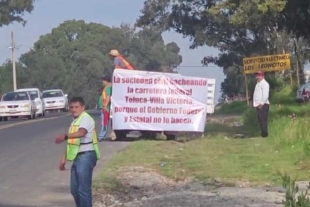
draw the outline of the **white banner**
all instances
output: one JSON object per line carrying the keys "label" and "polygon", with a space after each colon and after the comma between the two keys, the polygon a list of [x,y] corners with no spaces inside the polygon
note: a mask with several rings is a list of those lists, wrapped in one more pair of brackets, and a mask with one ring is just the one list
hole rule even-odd
{"label": "white banner", "polygon": [[163,131],[188,131],[203,132],[205,127],[207,110],[207,103],[208,99],[207,95],[208,87],[207,79],[203,78],[197,78],[184,76],[172,73],[161,73],[153,72],[125,70],[119,69],[114,71],[113,78],[112,101],[113,123],[113,129],[119,130],[123,129],[138,130]]}

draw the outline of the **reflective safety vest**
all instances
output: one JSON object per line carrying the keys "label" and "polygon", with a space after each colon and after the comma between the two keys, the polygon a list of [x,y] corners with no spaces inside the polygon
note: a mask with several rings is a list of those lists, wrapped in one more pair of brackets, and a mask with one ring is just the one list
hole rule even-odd
{"label": "reflective safety vest", "polygon": [[[80,145],[81,145],[85,144],[80,142],[80,138],[76,138],[74,139],[68,139],[67,142],[67,155],[66,157],[68,161],[72,161],[76,158],[78,153],[79,153]],[[69,129],[69,133],[74,133],[78,131],[80,123],[83,117],[88,116],[92,119],[94,123],[96,123],[95,122],[91,116],[88,113],[84,112],[71,124],[71,125]],[[94,149],[96,153],[97,159],[100,159],[100,153],[98,145],[98,140],[96,132],[94,127],[93,134],[93,139],[92,143],[86,143],[89,144],[93,144]]]}
{"label": "reflective safety vest", "polygon": [[102,99],[105,100],[106,100],[107,96],[107,92],[106,92],[108,87],[113,85],[111,84],[109,84],[105,86],[102,93]]}
{"label": "reflective safety vest", "polygon": [[[112,86],[111,82],[110,84],[106,85],[103,90],[102,94],[103,106],[107,103],[104,102],[106,102],[107,96],[107,89]],[[109,103],[108,105],[110,105]]]}
{"label": "reflective safety vest", "polygon": [[116,66],[116,69],[125,69],[134,70],[134,68],[129,62],[125,60],[123,56],[119,55],[117,57],[121,59],[125,65],[125,68],[122,68],[120,65]]}

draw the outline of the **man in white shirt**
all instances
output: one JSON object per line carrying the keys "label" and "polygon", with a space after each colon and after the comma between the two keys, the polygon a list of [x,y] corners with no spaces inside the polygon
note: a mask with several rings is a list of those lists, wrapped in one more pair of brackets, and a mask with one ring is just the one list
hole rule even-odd
{"label": "man in white shirt", "polygon": [[61,160],[59,167],[60,171],[65,171],[65,165],[67,160],[72,162],[71,169],[70,189],[76,204],[76,207],[92,207],[92,180],[94,167],[96,166],[97,161],[100,157],[100,153],[98,148],[97,137],[95,133],[95,122],[93,118],[85,111],[85,104],[83,98],[79,97],[73,97],[70,101],[70,110],[72,114],[74,119],[70,126],[68,134],[60,135],[55,140],[56,144],[59,144],[67,140],[67,149],[65,154]]}
{"label": "man in white shirt", "polygon": [[264,79],[265,75],[263,71],[260,71],[256,73],[257,84],[256,84],[254,93],[253,98],[253,107],[257,108],[257,114],[260,127],[261,131],[261,136],[264,137],[268,137],[268,123],[269,103],[270,105],[269,98],[269,83]]}

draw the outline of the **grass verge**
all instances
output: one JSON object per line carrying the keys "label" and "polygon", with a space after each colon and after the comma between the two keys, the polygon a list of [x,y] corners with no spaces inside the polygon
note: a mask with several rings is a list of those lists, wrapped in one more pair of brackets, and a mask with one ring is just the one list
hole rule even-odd
{"label": "grass verge", "polygon": [[221,115],[221,114],[225,115],[232,114],[238,114],[242,113],[248,108],[247,103],[246,101],[234,101],[234,102],[227,104],[223,104],[220,109],[215,112],[215,114]]}
{"label": "grass verge", "polygon": [[[118,168],[132,166],[141,166],[154,169],[168,177],[178,180],[193,176],[201,180],[212,178],[219,178],[224,181],[231,182],[242,180],[250,181],[254,184],[261,184],[265,183],[274,184],[281,184],[281,178],[280,173],[287,173],[294,177],[298,177],[298,180],[304,180],[308,179],[310,171],[310,141],[308,125],[310,108],[310,105],[299,105],[295,103],[288,88],[284,88],[283,90],[275,94],[272,101],[269,124],[270,136],[267,140],[256,136],[259,134],[255,109],[250,108],[244,109],[243,118],[244,126],[239,127],[235,127],[226,123],[208,123],[206,133],[206,137],[184,143],[160,141],[138,141],[131,144],[129,148],[116,155],[109,163],[107,167],[103,172],[100,178],[100,184],[107,188],[116,188],[119,184],[115,178]],[[244,133],[255,139],[234,139],[233,135],[237,133]]]}

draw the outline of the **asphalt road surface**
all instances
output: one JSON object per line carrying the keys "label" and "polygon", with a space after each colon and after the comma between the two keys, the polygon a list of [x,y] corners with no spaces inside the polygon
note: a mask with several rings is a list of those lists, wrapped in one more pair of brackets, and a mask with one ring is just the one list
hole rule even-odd
{"label": "asphalt road surface", "polygon": [[[18,119],[5,122],[0,122],[0,137],[1,141],[0,148],[0,207],[71,207],[75,206],[69,190],[69,186],[70,170],[62,172],[58,171],[58,165],[61,158],[64,153],[65,143],[57,146],[54,142],[56,136],[67,132],[70,123],[72,119],[68,113],[51,113],[45,117],[32,120],[20,120]],[[102,157],[96,166],[95,175],[103,168],[107,160],[111,158],[114,154],[128,145],[128,143],[122,142],[101,142],[100,146]],[[95,119],[99,128],[99,113],[94,111],[90,113]],[[70,169],[70,164],[66,167]]]}

